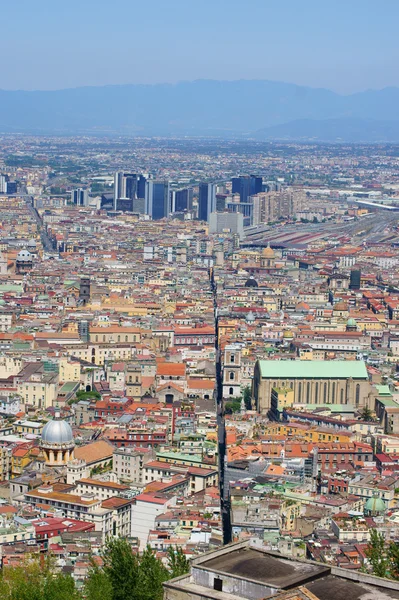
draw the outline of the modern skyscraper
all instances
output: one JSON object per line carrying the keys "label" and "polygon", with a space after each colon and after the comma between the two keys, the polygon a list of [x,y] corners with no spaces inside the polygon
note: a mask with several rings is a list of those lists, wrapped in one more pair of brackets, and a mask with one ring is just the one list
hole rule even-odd
{"label": "modern skyscraper", "polygon": [[7,191],[7,180],[5,175],[0,175],[0,193],[6,193]]}
{"label": "modern skyscraper", "polygon": [[123,191],[123,187],[124,173],[120,171],[115,173],[114,178],[114,208],[116,211],[117,207],[117,200],[120,198],[124,197]]}
{"label": "modern skyscraper", "polygon": [[123,183],[124,187],[123,192],[123,198],[127,198],[133,201],[137,196],[137,192],[138,176],[135,174],[130,174],[124,173]]}
{"label": "modern skyscraper", "polygon": [[168,181],[164,181],[148,180],[146,184],[146,193],[145,212],[154,220],[158,220],[169,216],[170,210],[170,189]]}
{"label": "modern skyscraper", "polygon": [[172,192],[173,195],[172,200],[172,212],[181,212],[187,210],[192,210],[193,206],[193,188],[185,188],[178,190]]}
{"label": "modern skyscraper", "polygon": [[8,181],[6,185],[7,193],[8,194],[16,194],[17,192],[17,183],[14,181]]}
{"label": "modern skyscraper", "polygon": [[216,184],[201,183],[199,186],[198,209],[198,219],[200,220],[209,222],[210,214],[216,210]]}
{"label": "modern skyscraper", "polygon": [[240,202],[248,202],[248,197],[252,195],[256,194],[262,191],[262,178],[254,175],[246,175],[232,178],[232,194],[236,193],[240,194]]}
{"label": "modern skyscraper", "polygon": [[81,206],[88,206],[88,189],[78,188],[71,191],[71,201],[74,205]]}
{"label": "modern skyscraper", "polygon": [[139,201],[145,199],[145,189],[146,179],[143,175],[139,175],[134,173],[128,173],[121,171],[115,173],[114,180],[114,209],[117,210],[144,213],[143,202]]}
{"label": "modern skyscraper", "polygon": [[140,199],[145,199],[146,187],[146,176],[145,178],[142,174],[138,175],[137,190],[137,197]]}

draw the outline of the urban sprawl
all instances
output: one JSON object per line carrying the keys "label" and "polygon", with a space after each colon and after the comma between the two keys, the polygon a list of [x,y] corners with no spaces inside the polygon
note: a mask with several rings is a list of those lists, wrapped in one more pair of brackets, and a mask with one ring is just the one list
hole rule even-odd
{"label": "urban sprawl", "polygon": [[[398,598],[399,550],[396,572],[392,558],[399,536],[399,155],[396,146],[284,144],[196,139],[4,136],[0,138],[0,558],[3,569],[15,567],[33,553],[53,556],[57,570],[67,570],[80,590],[95,560],[101,565],[103,547],[112,539],[124,538],[138,555],[149,546],[162,563],[176,547],[193,565],[191,575],[165,584],[165,598],[281,598]],[[385,572],[377,567],[386,556]]]}

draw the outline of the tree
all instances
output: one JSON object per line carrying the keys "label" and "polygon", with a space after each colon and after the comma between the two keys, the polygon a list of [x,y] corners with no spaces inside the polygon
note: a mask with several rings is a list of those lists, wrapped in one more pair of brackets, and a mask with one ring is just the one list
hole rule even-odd
{"label": "tree", "polygon": [[399,546],[396,542],[391,542],[388,549],[389,569],[391,579],[399,580]]}
{"label": "tree", "polygon": [[131,546],[125,539],[118,538],[116,539],[108,539],[101,553],[104,565],[103,570],[112,587],[112,600],[138,600],[136,594],[136,589],[139,576],[139,565],[137,556],[133,554]]}
{"label": "tree", "polygon": [[113,600],[113,590],[111,582],[107,574],[94,562],[92,562],[92,566],[85,581],[83,589],[85,600]]}
{"label": "tree", "polygon": [[370,533],[370,541],[366,549],[365,553],[369,561],[374,575],[385,578],[388,566],[388,561],[386,556],[384,535],[373,528]]}
{"label": "tree", "polygon": [[163,596],[163,582],[167,581],[170,577],[169,572],[159,559],[157,559],[155,553],[149,545],[148,545],[139,558],[139,576],[136,587],[135,600],[162,600]]}
{"label": "tree", "polygon": [[[189,572],[190,566],[189,562],[183,552],[181,548],[176,546],[174,548],[170,546],[167,552],[168,567],[172,578],[176,577],[181,576]],[[205,512],[204,515],[205,518]]]}
{"label": "tree", "polygon": [[371,410],[366,406],[361,410],[360,415],[362,420],[365,421],[372,421],[373,419],[373,415]]}
{"label": "tree", "polygon": [[81,600],[80,595],[71,576],[54,572],[54,560],[50,555],[41,561],[38,557],[28,557],[19,567],[6,567],[1,570],[0,575],[0,596],[1,600]]}
{"label": "tree", "polygon": [[252,398],[251,387],[248,385],[244,388],[243,393],[243,397],[245,405],[247,410],[251,410],[252,408]]}
{"label": "tree", "polygon": [[224,410],[225,414],[231,414],[235,412],[239,412],[241,408],[241,402],[237,400],[234,399],[234,400],[230,402],[226,402],[224,406]]}

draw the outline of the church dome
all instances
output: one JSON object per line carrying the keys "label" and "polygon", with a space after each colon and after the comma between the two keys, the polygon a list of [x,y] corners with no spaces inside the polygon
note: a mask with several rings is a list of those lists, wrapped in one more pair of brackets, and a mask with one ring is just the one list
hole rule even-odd
{"label": "church dome", "polygon": [[27,262],[32,261],[32,256],[30,252],[26,250],[21,250],[17,255],[16,260],[20,262]]}
{"label": "church dome", "polygon": [[56,417],[52,420],[46,423],[42,431],[41,440],[45,443],[49,445],[54,445],[54,446],[66,444],[70,444],[74,442],[73,434],[71,426],[66,422]]}
{"label": "church dome", "polygon": [[246,282],[245,285],[245,287],[258,287],[258,283],[257,282],[252,275]]}
{"label": "church dome", "polygon": [[272,249],[269,244],[267,247],[263,249],[262,254],[263,257],[268,258],[274,258],[275,256],[273,249]]}
{"label": "church dome", "polygon": [[380,513],[381,514],[385,512],[386,508],[384,501],[377,495],[375,494],[373,497],[368,499],[364,506],[364,512],[371,515]]}
{"label": "church dome", "polygon": [[355,319],[351,317],[352,318],[349,318],[346,325],[349,327],[357,328],[357,324]]}
{"label": "church dome", "polygon": [[343,301],[339,301],[338,303],[334,305],[333,310],[334,311],[347,311],[348,309],[348,308],[347,304]]}
{"label": "church dome", "polygon": [[30,239],[28,242],[27,247],[29,248],[36,249],[36,245],[37,245],[35,240],[34,239]]}

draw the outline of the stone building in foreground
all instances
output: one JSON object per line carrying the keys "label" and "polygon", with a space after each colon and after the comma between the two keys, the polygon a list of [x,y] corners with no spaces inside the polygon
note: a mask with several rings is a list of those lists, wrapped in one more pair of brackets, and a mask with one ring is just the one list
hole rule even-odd
{"label": "stone building in foreground", "polygon": [[386,600],[399,597],[399,582],[372,576],[355,571],[304,560],[292,559],[251,546],[249,541],[226,546],[219,550],[204,555],[193,560],[190,574],[179,577],[164,583],[164,600],[242,600],[258,600],[267,598],[275,600],[337,600],[341,599],[376,600]]}

